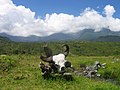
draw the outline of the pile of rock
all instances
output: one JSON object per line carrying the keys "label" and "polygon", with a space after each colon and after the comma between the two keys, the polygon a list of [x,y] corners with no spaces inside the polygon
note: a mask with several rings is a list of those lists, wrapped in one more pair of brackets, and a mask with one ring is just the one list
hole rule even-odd
{"label": "pile of rock", "polygon": [[100,64],[100,62],[99,61],[95,61],[94,65],[90,66],[80,65],[81,71],[79,74],[79,75],[83,75],[89,78],[96,77],[100,77],[101,76],[98,72],[99,69],[101,68],[105,68],[106,64],[107,63]]}

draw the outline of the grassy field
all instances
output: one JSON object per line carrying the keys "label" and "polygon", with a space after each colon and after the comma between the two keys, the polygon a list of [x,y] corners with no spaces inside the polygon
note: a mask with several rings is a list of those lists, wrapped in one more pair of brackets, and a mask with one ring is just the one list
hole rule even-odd
{"label": "grassy field", "polygon": [[78,69],[80,64],[92,65],[96,60],[101,62],[102,63],[107,63],[107,65],[105,69],[100,69],[99,74],[100,72],[102,76],[100,77],[103,79],[91,79],[81,76],[77,76],[73,74],[73,79],[72,81],[68,81],[66,80],[61,76],[57,76],[53,78],[47,79],[43,79],[43,77],[41,75],[41,71],[39,67],[39,62],[41,61],[37,55],[36,56],[26,55],[15,55],[7,56],[1,55],[0,58],[0,90],[120,90],[120,57],[118,56],[106,56],[108,57],[102,56],[83,56],[69,55],[69,57],[67,57],[68,60],[72,62],[73,66]]}

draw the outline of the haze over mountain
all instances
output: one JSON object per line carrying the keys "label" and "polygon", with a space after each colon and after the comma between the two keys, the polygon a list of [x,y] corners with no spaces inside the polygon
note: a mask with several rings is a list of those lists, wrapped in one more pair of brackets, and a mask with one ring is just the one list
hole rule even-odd
{"label": "haze over mountain", "polygon": [[[34,35],[26,37],[16,36],[14,36],[8,35],[4,33],[0,33],[0,37],[1,36],[7,37],[13,41],[18,42],[36,42],[40,41],[38,42],[45,41],[54,41],[69,40],[74,40],[89,41],[109,41],[109,38],[112,37],[112,41],[115,41],[116,38],[118,42],[119,40],[120,42],[120,34],[119,30],[118,32],[111,31],[110,29],[104,28],[100,31],[96,32],[92,29],[85,29],[77,33],[72,34],[56,33],[49,36],[43,37],[36,36]],[[106,40],[104,39],[107,38]]]}

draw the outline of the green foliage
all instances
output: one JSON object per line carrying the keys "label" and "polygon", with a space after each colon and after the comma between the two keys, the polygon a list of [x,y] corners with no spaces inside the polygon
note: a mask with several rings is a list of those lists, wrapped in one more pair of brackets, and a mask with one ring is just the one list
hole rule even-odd
{"label": "green foliage", "polygon": [[[120,55],[120,42],[89,42],[73,41],[63,41],[65,42],[60,41],[58,42],[47,42],[48,46],[52,49],[54,54],[56,54],[60,52],[63,52],[63,48],[62,45],[64,44],[68,44],[70,47],[70,55],[88,56],[113,56]],[[25,43],[21,42],[17,43],[18,42],[3,42],[1,43],[0,44],[0,54],[9,54],[7,55],[16,54],[24,54],[37,55],[41,55],[39,54],[44,53],[43,48],[44,43],[40,42],[42,43],[34,42],[23,42]]]}
{"label": "green foliage", "polygon": [[15,66],[15,60],[9,56],[4,55],[0,55],[0,71],[7,71],[13,67]]}

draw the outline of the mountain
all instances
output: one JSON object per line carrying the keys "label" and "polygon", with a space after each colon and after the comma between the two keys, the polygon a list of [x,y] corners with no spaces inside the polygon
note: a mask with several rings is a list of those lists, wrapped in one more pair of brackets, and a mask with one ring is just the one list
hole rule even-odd
{"label": "mountain", "polygon": [[9,38],[0,36],[0,41],[11,41]]}
{"label": "mountain", "polygon": [[109,35],[107,36],[101,36],[98,38],[93,41],[96,41],[109,42],[120,42],[120,36],[117,36]]}
{"label": "mountain", "polygon": [[0,36],[6,37],[13,41],[18,42],[30,42],[39,41],[40,40],[39,37],[35,36],[24,37],[20,36],[12,36],[5,33],[0,33]]}
{"label": "mountain", "polygon": [[[103,28],[101,31],[97,32],[96,33],[94,29],[85,29],[73,34],[56,33],[49,36],[44,37],[34,36],[34,35],[26,37],[16,36],[14,36],[8,35],[4,33],[0,33],[0,36],[3,36],[8,38],[13,41],[18,42],[36,42],[40,41],[38,42],[49,41],[54,41],[69,40],[74,40],[89,41],[98,41],[96,40],[100,41],[100,38],[104,38],[101,36],[110,36],[108,37],[114,36],[120,36],[120,32],[116,32],[109,30],[111,29]],[[119,37],[115,37],[117,38]]]}
{"label": "mountain", "polygon": [[0,36],[0,43],[3,42],[10,42],[11,40],[9,38]]}
{"label": "mountain", "polygon": [[105,28],[104,27],[101,31],[97,32],[96,32],[92,29],[84,29],[79,38],[77,39],[82,40],[90,41],[98,38],[102,36],[114,35],[115,36],[120,36],[120,32],[114,32],[109,29]]}
{"label": "mountain", "polygon": [[13,41],[18,42],[32,42],[45,41],[56,41],[61,40],[59,41],[64,40],[70,40],[74,38],[70,36],[72,35],[70,35],[62,33],[58,33],[50,35],[51,36],[42,37],[34,36],[34,35],[26,37],[16,36],[12,36],[4,33],[0,33],[0,36],[3,36],[8,38]]}

